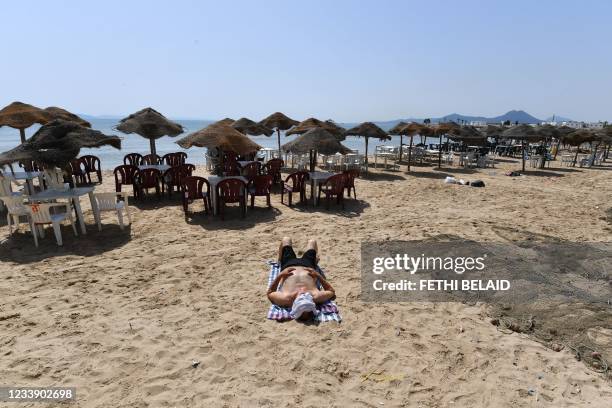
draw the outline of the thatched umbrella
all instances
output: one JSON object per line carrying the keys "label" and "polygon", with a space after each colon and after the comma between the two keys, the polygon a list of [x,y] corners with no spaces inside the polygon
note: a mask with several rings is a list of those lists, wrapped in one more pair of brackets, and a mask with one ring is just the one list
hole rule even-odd
{"label": "thatched umbrella", "polygon": [[184,132],[182,125],[169,120],[164,115],[149,107],[132,114],[125,118],[121,119],[115,129],[127,134],[135,133],[150,140],[150,146],[151,154],[156,154],[155,140],[161,137],[166,136],[174,137]]}
{"label": "thatched umbrella", "polygon": [[376,138],[382,141],[389,140],[392,138],[387,133],[378,126],[371,122],[365,122],[346,131],[344,135],[351,136],[363,136],[365,139],[365,160],[366,174],[368,170],[368,138]]}
{"label": "thatched umbrella", "polygon": [[455,141],[460,141],[466,144],[471,144],[480,146],[485,145],[488,137],[485,133],[480,132],[478,129],[473,126],[464,126],[453,130],[448,133],[448,138]]}
{"label": "thatched umbrella", "polygon": [[49,113],[41,109],[31,105],[20,102],[13,102],[0,110],[0,126],[8,126],[19,130],[22,144],[26,141],[25,129],[35,124],[45,124],[53,119]]}
{"label": "thatched umbrella", "polygon": [[522,171],[525,171],[525,141],[540,141],[543,137],[537,131],[534,127],[526,124],[519,124],[521,125],[516,125],[509,128],[504,131],[501,136],[504,138],[510,139],[521,140],[522,162]]}
{"label": "thatched umbrella", "polygon": [[413,138],[416,134],[420,134],[426,137],[432,134],[432,128],[425,125],[413,122],[406,124],[405,122],[401,122],[388,131],[391,134],[400,136],[400,152],[399,157],[400,163],[402,156],[402,144],[403,136],[410,136],[410,142],[409,147],[408,158],[407,171],[410,171],[410,166],[412,154]]}
{"label": "thatched umbrella", "polygon": [[[229,151],[234,152],[240,155],[246,155],[254,153],[260,150],[261,146],[254,142],[249,138],[232,127],[227,125],[219,124],[212,124],[207,127],[188,135],[176,142],[182,147],[186,149],[194,146],[201,147],[205,147],[209,149],[218,148],[221,152],[220,156],[222,161],[223,151]],[[222,162],[219,170],[218,168],[218,174],[221,175],[222,169]]]}
{"label": "thatched umbrella", "polygon": [[350,149],[341,144],[337,137],[330,133],[327,129],[321,128],[312,128],[292,141],[287,143],[281,147],[284,152],[288,152],[296,154],[301,154],[310,153],[310,171],[315,171],[316,156],[318,152],[326,155],[330,155],[338,153],[344,154],[351,153]]}
{"label": "thatched umbrella", "polygon": [[573,167],[576,164],[579,151],[579,146],[585,143],[591,143],[599,139],[598,135],[594,132],[588,129],[576,129],[572,132],[562,136],[563,143],[568,144],[576,147],[576,151],[573,162]]}
{"label": "thatched umbrella", "polygon": [[228,117],[225,118],[211,124],[212,125],[227,125],[231,126],[235,121],[235,120]]}
{"label": "thatched umbrella", "polygon": [[556,136],[558,139],[557,143],[557,147],[555,151],[554,160],[556,160],[557,155],[560,149],[563,138],[567,135],[577,130],[566,125],[562,125],[564,126],[557,127],[557,136]]}
{"label": "thatched umbrella", "polygon": [[288,117],[280,112],[275,112],[267,117],[260,121],[260,124],[269,128],[276,130],[277,134],[278,146],[280,155],[281,150],[280,131],[285,131],[299,124],[299,122]]}
{"label": "thatched umbrella", "polygon": [[492,138],[496,139],[500,137],[504,130],[504,128],[499,126],[491,125],[487,125],[483,132],[487,137],[488,138]]}
{"label": "thatched umbrella", "polygon": [[265,126],[250,119],[244,117],[235,121],[231,126],[242,133],[247,135],[258,136],[262,135],[269,136],[273,135],[273,130]]}
{"label": "thatched umbrella", "polygon": [[6,165],[14,162],[31,160],[41,163],[47,167],[57,167],[64,168],[78,155],[81,148],[91,148],[109,145],[117,149],[121,149],[121,139],[116,136],[108,136],[98,131],[84,127],[74,122],[57,119],[44,125],[29,139],[24,143],[13,149],[0,154],[0,165]]}
{"label": "thatched umbrella", "polygon": [[439,136],[439,141],[438,168],[441,168],[442,152],[442,136],[447,135],[452,133],[459,134],[461,130],[461,126],[451,120],[450,122],[442,122],[436,125],[434,129],[434,134]]}
{"label": "thatched umbrella", "polygon": [[285,133],[287,136],[295,134],[303,134],[314,128],[320,128],[324,129],[330,133],[334,136],[340,141],[344,140],[344,135],[345,129],[337,125],[331,121],[322,121],[315,118],[310,118],[301,122],[297,125]]}
{"label": "thatched umbrella", "polygon": [[86,127],[91,128],[91,123],[68,111],[62,108],[56,107],[48,107],[43,110],[53,117],[53,119],[62,119],[67,121],[71,121],[77,123],[82,126]]}

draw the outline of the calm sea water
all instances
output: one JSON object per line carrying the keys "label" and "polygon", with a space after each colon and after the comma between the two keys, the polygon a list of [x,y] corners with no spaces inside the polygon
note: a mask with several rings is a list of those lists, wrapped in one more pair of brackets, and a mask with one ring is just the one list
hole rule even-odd
{"label": "calm sea water", "polygon": [[[119,121],[112,119],[92,119],[91,123],[93,128],[109,135],[116,135],[122,137],[122,150],[117,150],[111,147],[105,147],[94,149],[82,149],[80,155],[93,154],[100,158],[103,169],[112,169],[117,166],[123,164],[123,157],[128,153],[134,152],[145,154],[149,153],[149,140],[134,134],[126,135],[113,129]],[[157,154],[161,156],[167,153],[185,151],[188,155],[188,162],[195,164],[200,164],[204,163],[205,148],[194,147],[187,150],[181,148],[176,141],[189,133],[200,129],[211,123],[210,121],[183,120],[179,121],[186,129],[186,133],[175,138],[163,137],[156,141]],[[0,152],[12,149],[20,143],[19,130],[7,127],[0,127]],[[342,143],[348,148],[357,150],[361,153],[365,152],[364,138],[348,137]],[[260,136],[256,137],[248,136],[262,147],[277,148],[277,138],[275,133],[272,137]],[[392,145],[399,146],[400,138],[394,136],[392,140],[383,142],[373,139],[369,140],[368,153],[373,154],[376,145]],[[31,137],[40,126],[33,126],[26,130],[26,137]],[[281,144],[289,142],[298,136],[286,136],[281,133]],[[404,138],[404,143],[408,143],[408,138]],[[430,143],[436,143],[433,139]]]}

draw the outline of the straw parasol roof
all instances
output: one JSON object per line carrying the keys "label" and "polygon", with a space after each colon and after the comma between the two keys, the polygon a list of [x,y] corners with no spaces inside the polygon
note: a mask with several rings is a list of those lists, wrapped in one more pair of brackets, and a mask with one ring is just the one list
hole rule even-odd
{"label": "straw parasol roof", "polygon": [[303,134],[314,128],[320,128],[324,129],[336,137],[340,140],[343,140],[344,136],[345,129],[337,125],[331,121],[322,121],[315,118],[310,118],[301,122],[297,125],[285,133],[287,136],[295,134]]}
{"label": "straw parasol roof", "polygon": [[174,137],[184,132],[183,127],[179,124],[169,120],[163,115],[152,108],[148,107],[132,114],[125,118],[121,119],[116,129],[124,133],[129,134],[135,133],[150,140],[151,155],[156,153],[155,140],[161,137],[166,136]]}
{"label": "straw parasol roof", "polygon": [[486,143],[488,136],[484,133],[481,132],[473,126],[463,126],[456,129],[452,129],[448,134],[448,138],[455,141],[460,141],[466,144],[483,145]]}
{"label": "straw parasol roof", "polygon": [[48,112],[34,106],[20,102],[13,102],[0,110],[0,126],[7,126],[18,129],[24,129],[36,124],[44,124],[48,122],[52,119]]}
{"label": "straw parasol roof", "polygon": [[499,138],[505,129],[501,127],[493,125],[487,125],[483,132],[487,137],[494,138]]}
{"label": "straw parasol roof", "polygon": [[539,141],[545,138],[544,136],[540,134],[535,127],[525,124],[519,124],[511,127],[503,131],[501,135],[502,138],[511,139],[531,141]]}
{"label": "straw parasol roof", "polygon": [[190,134],[177,142],[182,148],[189,148],[193,146],[210,148],[218,148],[224,151],[230,151],[241,155],[245,155],[259,151],[261,147],[246,136],[230,126],[221,124],[214,124]]}
{"label": "straw parasol roof", "polygon": [[327,130],[322,128],[313,128],[301,135],[293,141],[289,142],[282,146],[282,151],[298,154],[303,154],[315,151],[327,155],[338,153],[344,154],[351,153],[350,149],[341,144],[337,137],[332,134]]}
{"label": "straw parasol roof", "polygon": [[558,127],[554,126],[550,124],[545,124],[538,127],[537,126],[537,131],[542,137],[546,139],[559,138],[561,134]]}
{"label": "straw parasol roof", "polygon": [[0,165],[4,165],[19,161],[33,160],[50,167],[55,166],[62,168],[78,155],[81,148],[91,148],[109,145],[117,149],[121,149],[121,139],[116,136],[108,136],[98,131],[84,127],[75,122],[56,119],[44,125],[28,140],[16,148],[0,154]]}
{"label": "straw parasol roof", "polygon": [[78,123],[82,126],[91,128],[91,123],[68,111],[62,108],[56,107],[48,107],[43,110],[51,115],[55,119],[61,119]]}
{"label": "straw parasol roof", "polygon": [[223,119],[213,123],[210,125],[227,125],[231,126],[235,121],[236,120],[227,117]]}
{"label": "straw parasol roof", "polygon": [[25,129],[35,124],[45,124],[52,120],[52,116],[47,112],[34,106],[20,102],[13,102],[0,110],[0,127],[7,126],[20,130],[21,143],[25,142]]}
{"label": "straw parasol roof", "polygon": [[276,112],[261,120],[259,123],[269,128],[279,130],[287,130],[294,126],[298,125],[299,122],[288,117],[284,114],[280,112]]}
{"label": "straw parasol roof", "polygon": [[576,129],[572,132],[562,136],[563,142],[572,146],[579,146],[585,143],[594,141],[599,140],[599,136],[594,132],[590,130],[586,129]]}
{"label": "straw parasol roof", "polygon": [[273,130],[265,126],[250,119],[244,117],[235,121],[231,126],[242,133],[251,135],[256,136],[263,135],[270,136],[274,133]]}
{"label": "straw parasol roof", "polygon": [[434,128],[434,134],[437,135],[444,135],[449,134],[456,133],[460,132],[461,128],[462,127],[455,122],[449,121],[451,122],[442,122],[437,124]]}
{"label": "straw parasol roof", "polygon": [[343,133],[347,136],[361,136],[367,138],[376,138],[382,141],[387,140],[391,140],[391,137],[387,133],[374,123],[370,122],[365,122],[348,130]]}

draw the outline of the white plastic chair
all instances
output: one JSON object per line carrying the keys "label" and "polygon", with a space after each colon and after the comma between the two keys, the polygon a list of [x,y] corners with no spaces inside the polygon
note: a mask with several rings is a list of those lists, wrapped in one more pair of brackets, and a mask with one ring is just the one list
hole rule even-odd
{"label": "white plastic chair", "polygon": [[46,184],[48,189],[59,190],[63,190],[65,187],[63,176],[63,172],[59,169],[56,168],[52,169],[48,169],[44,170],[43,175]]}
{"label": "white plastic chair", "polygon": [[[128,192],[110,192],[108,193],[96,193],[93,195],[96,203],[98,229],[101,231],[102,227],[101,222],[101,213],[104,211],[114,211],[117,213],[120,229],[124,230],[123,214],[123,210],[125,210],[129,223],[132,223],[128,202]],[[124,201],[118,201],[116,197],[122,197]]]}
{"label": "white plastic chair", "polygon": [[[78,236],[76,228],[69,204],[65,203],[42,203],[38,204],[30,204],[28,210],[32,219],[34,226],[38,227],[38,231],[34,230],[35,245],[38,246],[37,235],[37,231],[43,239],[45,235],[43,226],[51,224],[53,228],[58,246],[62,246],[63,244],[60,225],[61,226],[62,221],[69,220],[75,236]],[[59,208],[63,207],[66,211],[62,213],[57,213],[51,214],[50,208]]]}
{"label": "white plastic chair", "polygon": [[[31,230],[34,235],[35,235],[34,225],[29,211],[27,207],[24,203],[24,198],[21,196],[4,196],[0,198],[4,204],[7,208],[7,224],[9,228],[9,233],[11,236],[13,232],[12,227],[14,223],[17,231],[19,229],[20,221],[20,217],[26,217]],[[36,242],[36,236],[35,239]]]}

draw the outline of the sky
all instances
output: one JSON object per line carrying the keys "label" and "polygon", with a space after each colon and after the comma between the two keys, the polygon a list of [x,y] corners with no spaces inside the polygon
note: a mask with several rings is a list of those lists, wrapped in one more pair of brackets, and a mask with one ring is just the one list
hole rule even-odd
{"label": "sky", "polygon": [[610,51],[612,4],[610,0],[503,1],[499,0],[421,1],[262,0],[258,1],[137,1],[15,1],[3,3],[0,18],[0,107],[16,100],[40,106],[61,106],[73,112],[95,115],[126,115],[149,105],[170,117],[210,119],[247,117],[258,120],[277,110],[299,120],[312,116],[342,122],[438,117],[453,113],[494,116],[520,108],[541,119],[555,114],[585,121],[612,120],[612,55]]}

